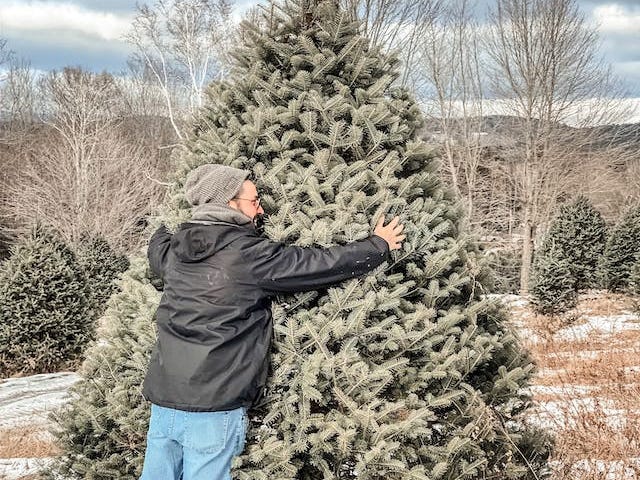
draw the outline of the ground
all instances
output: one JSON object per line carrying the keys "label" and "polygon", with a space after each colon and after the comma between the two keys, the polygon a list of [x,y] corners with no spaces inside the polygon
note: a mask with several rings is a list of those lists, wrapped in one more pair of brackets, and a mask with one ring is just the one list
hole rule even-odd
{"label": "ground", "polygon": [[[577,308],[560,317],[535,316],[525,298],[513,295],[495,296],[497,300],[504,302],[512,313],[513,326],[535,359],[539,368],[531,390],[537,405],[529,420],[555,431],[557,446],[552,463],[554,480],[640,480],[640,347],[640,320],[633,300],[626,296],[593,291],[581,295]],[[68,400],[68,388],[79,379],[74,372],[0,380],[0,479],[30,480],[56,453],[48,427],[47,413]]]}
{"label": "ground", "polygon": [[552,464],[554,469],[553,480],[625,480],[640,479],[640,350],[640,320],[634,300],[626,296],[593,291],[580,295],[578,306],[563,316],[549,317],[534,314],[525,300],[517,296],[500,297],[510,308],[515,329],[519,334],[525,347],[531,352],[538,366],[538,371],[531,389],[537,403],[536,412],[530,420],[554,430],[557,444]]}

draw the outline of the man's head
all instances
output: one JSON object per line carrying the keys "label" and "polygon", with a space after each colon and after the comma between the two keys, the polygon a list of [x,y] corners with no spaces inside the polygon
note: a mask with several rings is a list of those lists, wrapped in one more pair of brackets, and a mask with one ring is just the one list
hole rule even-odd
{"label": "man's head", "polygon": [[264,214],[264,210],[260,204],[260,199],[258,195],[257,188],[253,182],[249,180],[245,180],[242,184],[240,189],[238,192],[228,203],[230,207],[241,212],[253,220],[258,215]]}
{"label": "man's head", "polygon": [[205,164],[191,171],[188,175],[184,187],[187,200],[193,207],[206,204],[226,205],[244,214],[253,220],[258,214],[265,213],[260,205],[256,187],[251,181],[247,180],[250,172],[232,167],[216,164]]}

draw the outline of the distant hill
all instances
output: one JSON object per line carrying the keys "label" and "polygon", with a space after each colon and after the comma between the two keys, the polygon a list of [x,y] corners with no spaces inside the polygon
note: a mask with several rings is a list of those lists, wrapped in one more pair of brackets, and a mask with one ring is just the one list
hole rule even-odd
{"label": "distant hill", "polygon": [[[607,125],[584,128],[578,128],[562,124],[556,124],[557,131],[569,134],[582,132],[586,138],[590,140],[590,145],[595,148],[616,147],[626,146],[630,149],[640,149],[640,123]],[[476,134],[482,137],[481,144],[485,146],[500,146],[504,147],[518,143],[522,139],[519,134],[525,126],[525,121],[522,117],[502,115],[488,115],[474,121],[477,129]],[[430,118],[425,121],[424,133],[426,139],[438,142],[443,140],[440,125],[437,119]]]}

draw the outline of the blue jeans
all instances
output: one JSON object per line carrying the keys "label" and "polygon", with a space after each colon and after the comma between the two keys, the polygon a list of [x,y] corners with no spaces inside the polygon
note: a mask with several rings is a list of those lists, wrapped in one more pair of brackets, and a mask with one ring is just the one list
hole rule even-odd
{"label": "blue jeans", "polygon": [[231,480],[230,470],[233,458],[241,453],[244,448],[248,419],[245,408],[216,412],[190,412],[172,409],[152,404],[143,471],[140,480]]}

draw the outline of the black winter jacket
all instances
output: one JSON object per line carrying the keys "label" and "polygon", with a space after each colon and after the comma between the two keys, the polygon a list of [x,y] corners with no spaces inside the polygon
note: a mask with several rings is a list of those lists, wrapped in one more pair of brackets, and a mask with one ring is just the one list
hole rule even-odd
{"label": "black winter jacket", "polygon": [[164,280],[164,291],[156,314],[158,337],[144,383],[143,395],[157,405],[188,411],[220,411],[253,406],[261,395],[266,381],[272,330],[270,298],[279,292],[293,292],[317,289],[367,273],[385,261],[388,256],[388,245],[384,239],[375,235],[363,240],[325,249],[288,246],[258,236],[251,224],[243,226],[221,221],[183,224],[173,236],[162,226],[150,239],[148,254],[151,269]]}

